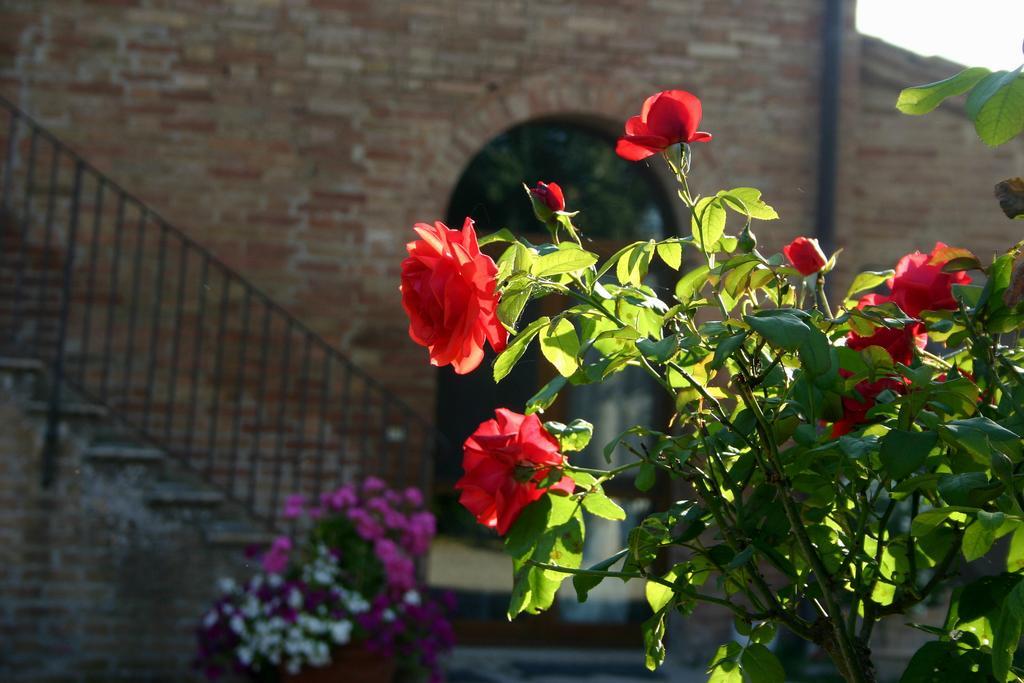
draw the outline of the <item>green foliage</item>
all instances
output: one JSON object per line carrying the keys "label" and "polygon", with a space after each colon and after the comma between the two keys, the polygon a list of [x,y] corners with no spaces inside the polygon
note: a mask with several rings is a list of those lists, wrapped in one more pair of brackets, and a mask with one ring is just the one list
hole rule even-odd
{"label": "green foliage", "polygon": [[993,73],[982,67],[971,67],[954,76],[939,82],[905,89],[900,93],[896,107],[905,114],[919,115],[930,112],[946,99],[969,92],[966,101],[966,111],[969,118],[974,122],[976,131],[982,141],[991,146],[1001,145],[1016,137],[1024,128],[1024,77],[1021,66],[1011,71],[998,71]]}
{"label": "green foliage", "polygon": [[[916,626],[935,637],[911,659],[902,681],[1007,680],[1024,619],[1024,440],[1024,351],[1016,342],[1024,326],[1024,312],[1010,294],[1020,245],[984,264],[966,248],[948,247],[935,255],[945,272],[984,271],[984,284],[956,284],[936,311],[904,311],[892,300],[858,310],[856,300],[866,292],[889,285],[893,269],[858,274],[835,310],[824,297],[830,265],[816,278],[800,277],[782,255],[759,252],[752,225],[778,216],[757,189],[737,188],[700,197],[691,194],[678,149],[666,157],[690,217],[689,235],[633,241],[603,260],[588,250],[569,213],[548,222],[554,244],[532,245],[503,232],[492,238],[509,246],[499,261],[500,320],[513,330],[528,301],[551,296],[563,310],[523,324],[493,365],[495,380],[508,375],[534,338],[557,374],[525,404],[529,412],[545,411],[579,386],[602,382],[623,372],[645,373],[664,395],[666,420],[628,428],[609,443],[588,445],[595,430],[583,421],[545,423],[568,458],[565,470],[579,489],[571,495],[548,493],[523,511],[506,540],[516,580],[508,616],[545,610],[568,575],[581,602],[605,579],[642,582],[650,613],[642,628],[645,662],[650,669],[662,664],[671,614],[688,615],[700,601],[731,611],[747,641],[723,644],[707,667],[711,681],[784,682],[783,666],[768,645],[778,626],[827,650],[841,676],[852,683],[868,683],[871,632],[881,618],[908,614],[923,601],[950,601],[946,622]],[[924,114],[949,97],[969,92],[967,108],[984,140],[994,144],[1019,133],[1019,72],[967,71],[946,81],[904,91],[898,106],[907,113]],[[625,482],[641,492],[670,491],[681,499],[628,523],[622,550],[584,570],[581,566],[585,514],[618,523],[630,519],[612,496]],[[1001,537],[1008,548],[1004,573],[951,591],[949,585],[966,562],[989,570]],[[906,335],[906,352],[872,345],[858,351],[847,339]],[[579,467],[574,453],[603,447],[608,469]],[[925,329],[930,346],[919,351],[912,334]]]}

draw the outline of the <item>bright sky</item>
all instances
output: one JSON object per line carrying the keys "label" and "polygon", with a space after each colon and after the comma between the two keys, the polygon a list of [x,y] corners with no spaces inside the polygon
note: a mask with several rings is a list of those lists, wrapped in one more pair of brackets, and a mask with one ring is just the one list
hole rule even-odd
{"label": "bright sky", "polygon": [[1022,43],[1024,39],[1024,0],[858,0],[857,26],[860,31],[924,55],[935,55],[970,66],[984,66],[994,69],[1014,69],[1023,62]]}

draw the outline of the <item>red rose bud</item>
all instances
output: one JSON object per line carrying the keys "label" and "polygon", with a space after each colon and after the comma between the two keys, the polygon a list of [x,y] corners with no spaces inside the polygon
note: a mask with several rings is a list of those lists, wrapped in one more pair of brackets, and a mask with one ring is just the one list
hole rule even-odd
{"label": "red rose bud", "polygon": [[564,211],[565,207],[564,195],[559,185],[553,182],[549,183],[542,182],[538,182],[535,187],[530,189],[531,195],[546,206],[551,212]]}
{"label": "red rose bud", "polygon": [[795,239],[783,248],[783,253],[789,261],[802,275],[807,276],[817,273],[824,267],[827,261],[816,239],[810,239],[802,236]]}
{"label": "red rose bud", "polygon": [[557,440],[544,429],[536,414],[525,416],[503,408],[498,408],[494,419],[483,422],[465,442],[463,463],[464,475],[454,487],[461,491],[459,502],[472,513],[480,524],[495,529],[501,535],[505,535],[526,506],[542,497],[551,488],[570,495],[576,486],[569,476],[563,476],[548,488],[540,486],[553,472],[557,472],[565,463],[565,456],[560,453]]}
{"label": "red rose bud", "polygon": [[916,252],[902,256],[895,269],[894,277],[887,282],[892,292],[891,298],[908,316],[919,317],[923,310],[955,310],[958,304],[952,296],[952,284],[969,284],[972,278],[965,272],[945,273],[942,269],[948,260],[942,253],[948,247],[939,241],[929,255]]}
{"label": "red rose bud", "polygon": [[413,341],[428,348],[431,364],[437,366],[452,365],[456,374],[465,374],[477,368],[483,359],[485,340],[498,353],[506,347],[508,332],[496,317],[499,297],[496,291],[497,266],[490,257],[480,252],[472,219],[466,218],[462,231],[451,229],[439,221],[432,226],[420,222],[413,227],[421,239],[406,244],[409,255],[401,264],[401,285],[402,303],[410,320],[409,334]]}
{"label": "red rose bud", "polygon": [[702,106],[700,100],[691,93],[680,90],[668,90],[653,95],[645,101],[639,115],[631,117],[625,124],[625,134],[617,142],[616,151],[619,156],[631,161],[639,161],[664,150],[674,144],[682,143],[705,142],[711,140],[711,134],[697,130],[702,116]]}

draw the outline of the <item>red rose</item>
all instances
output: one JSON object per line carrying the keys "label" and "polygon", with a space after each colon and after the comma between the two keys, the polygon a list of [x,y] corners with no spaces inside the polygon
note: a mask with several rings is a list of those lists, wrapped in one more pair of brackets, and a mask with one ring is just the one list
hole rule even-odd
{"label": "red rose", "polygon": [[535,187],[530,189],[531,194],[553,212],[565,210],[565,203],[563,193],[559,185],[553,182],[550,183],[538,182]]}
{"label": "red rose", "polygon": [[[842,397],[844,416],[833,424],[832,437],[836,438],[851,431],[858,425],[867,421],[867,412],[876,405],[878,395],[887,390],[901,394],[906,392],[906,382],[899,379],[891,378],[883,378],[873,382],[861,381],[855,387],[856,395]],[[852,373],[840,369],[840,374],[845,377],[849,377]]]}
{"label": "red rose", "polygon": [[421,238],[405,245],[410,256],[402,262],[401,285],[402,303],[410,319],[409,333],[413,341],[428,348],[431,364],[437,366],[452,365],[456,373],[465,374],[478,367],[484,356],[483,346],[486,339],[497,353],[506,347],[508,333],[497,318],[496,265],[490,257],[480,252],[472,220],[466,217],[462,231],[454,230],[437,221],[433,226],[420,222],[413,227]]}
{"label": "red rose", "polygon": [[[894,361],[908,365],[913,361],[915,348],[924,349],[927,344],[928,338],[923,324],[915,323],[903,328],[893,328],[879,327],[869,336],[861,336],[852,331],[847,334],[847,347],[858,351],[873,345],[881,347],[887,351]],[[878,305],[891,301],[891,298],[876,294],[868,294],[861,298],[856,306],[861,309],[868,305]]]}
{"label": "red rose", "polygon": [[[496,529],[503,536],[515,521],[524,507],[540,498],[546,490],[539,485],[553,468],[560,468],[566,459],[559,451],[558,442],[544,429],[537,415],[525,416],[500,407],[496,412],[496,418],[483,423],[464,443],[463,476],[454,487],[461,490],[460,503],[473,513],[480,524]],[[566,475],[549,488],[571,493],[574,488],[573,480]]]}
{"label": "red rose", "polygon": [[625,124],[625,134],[617,141],[616,153],[629,161],[639,161],[659,152],[676,143],[706,142],[712,139],[711,133],[696,131],[702,116],[701,100],[689,92],[678,90],[668,90],[653,95],[644,102],[640,115],[631,117]]}
{"label": "red rose", "polygon": [[795,239],[783,248],[783,253],[794,267],[805,277],[819,272],[825,265],[827,261],[816,239],[812,239],[801,236]]}
{"label": "red rose", "polygon": [[892,293],[892,298],[904,312],[913,317],[919,317],[923,310],[954,310],[958,305],[952,295],[951,285],[956,284],[969,284],[972,280],[966,272],[946,273],[941,269],[948,260],[936,253],[946,248],[944,243],[938,241],[930,254],[916,252],[903,256],[896,265],[894,277],[887,280]]}

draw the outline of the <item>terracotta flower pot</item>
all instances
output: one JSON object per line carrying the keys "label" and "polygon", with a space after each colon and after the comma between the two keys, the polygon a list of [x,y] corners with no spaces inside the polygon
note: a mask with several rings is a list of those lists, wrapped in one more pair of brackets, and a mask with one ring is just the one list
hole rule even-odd
{"label": "terracotta flower pot", "polygon": [[324,667],[306,667],[296,674],[281,673],[281,683],[392,683],[395,676],[396,664],[393,659],[369,651],[359,645],[349,645],[333,651],[331,663]]}

